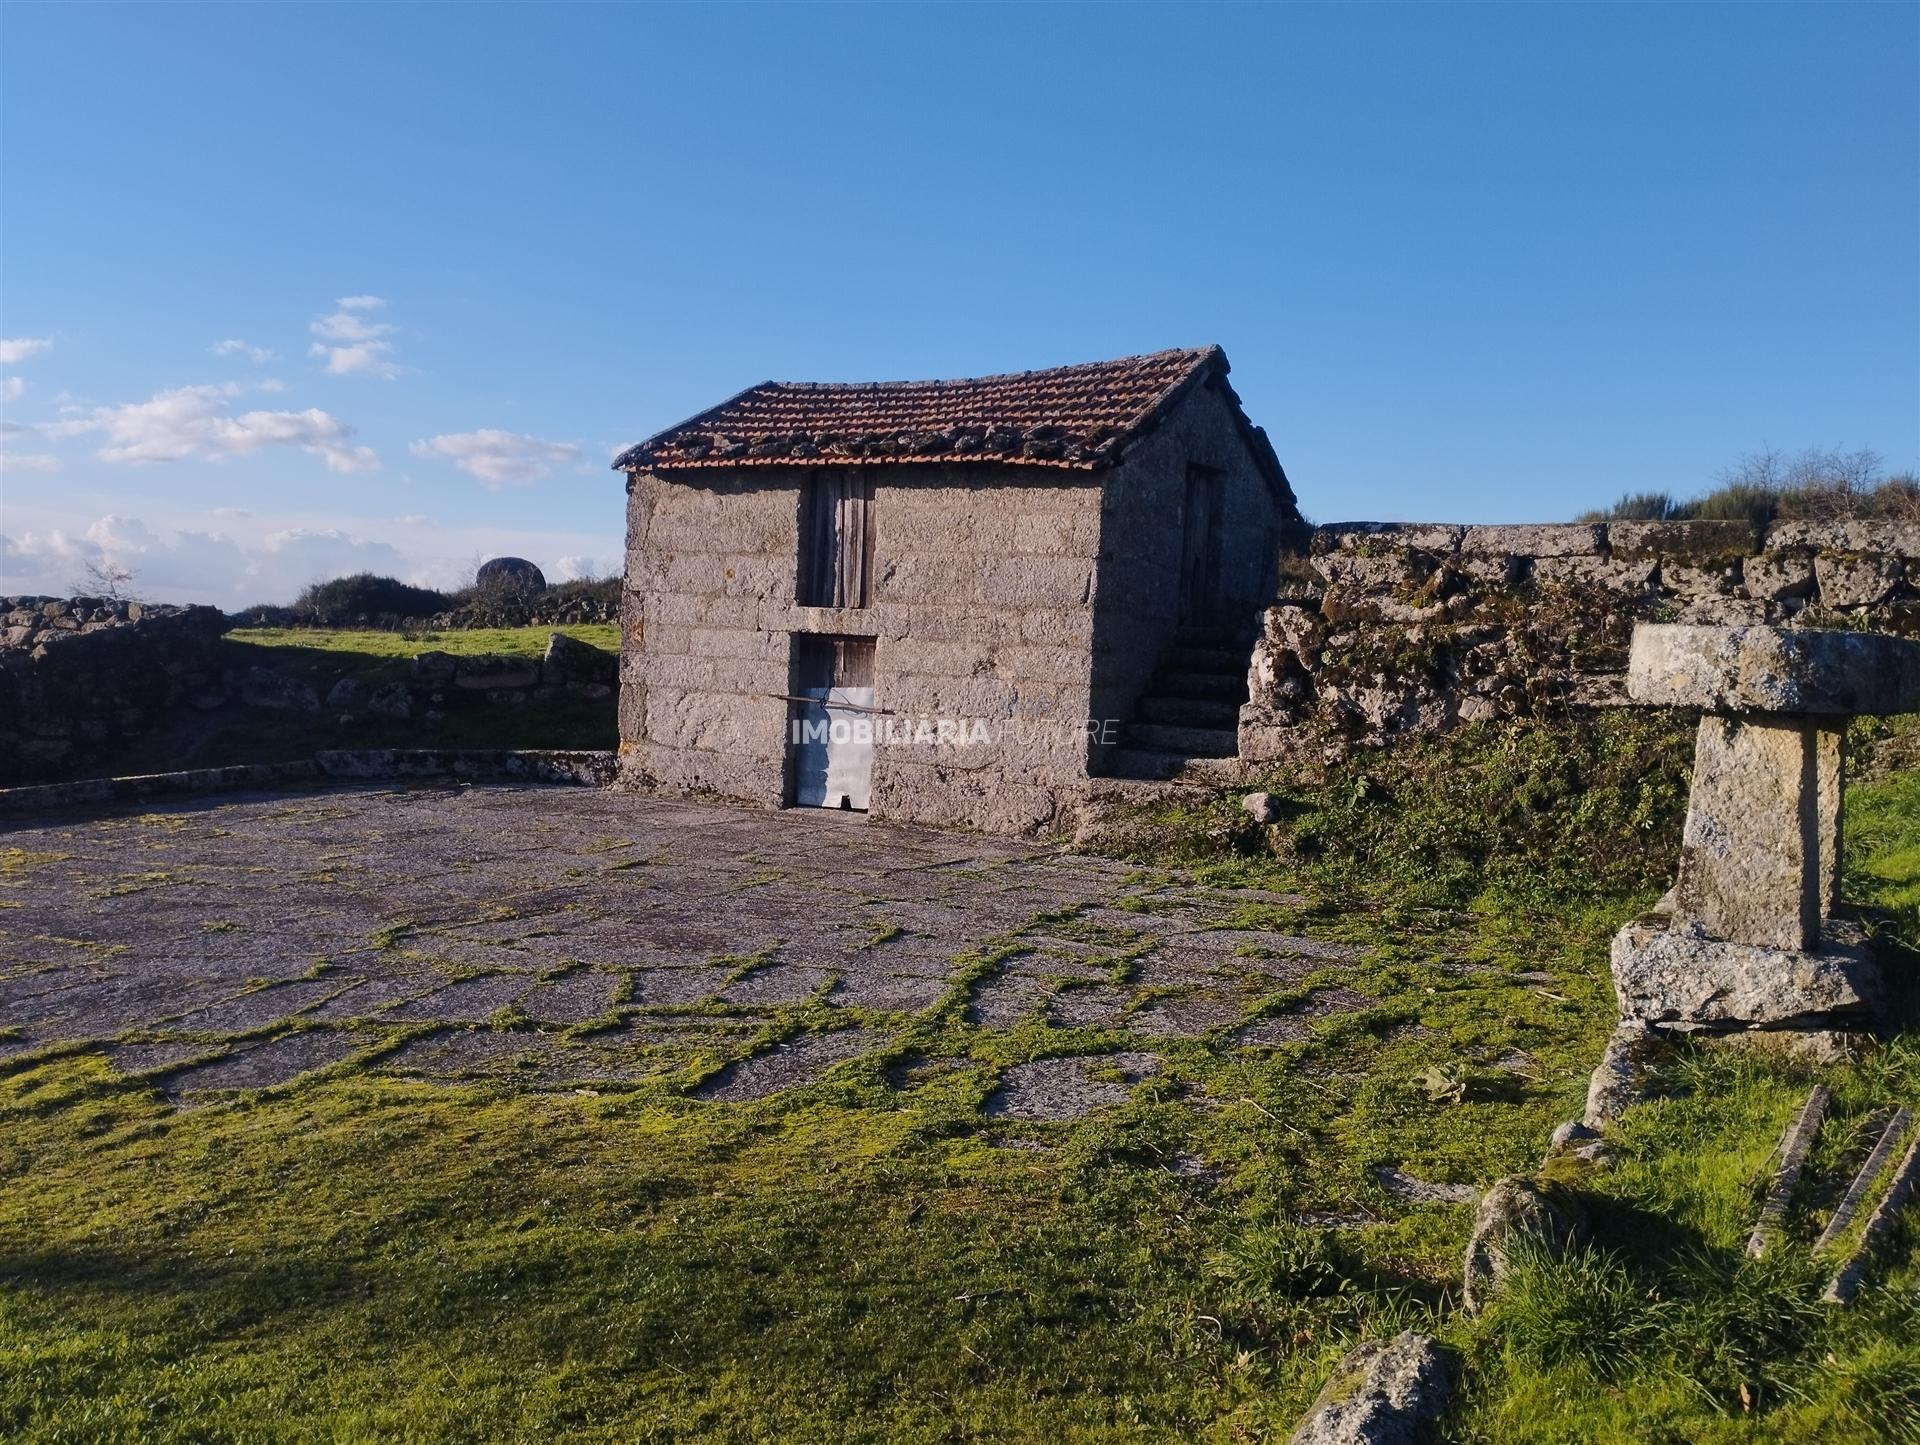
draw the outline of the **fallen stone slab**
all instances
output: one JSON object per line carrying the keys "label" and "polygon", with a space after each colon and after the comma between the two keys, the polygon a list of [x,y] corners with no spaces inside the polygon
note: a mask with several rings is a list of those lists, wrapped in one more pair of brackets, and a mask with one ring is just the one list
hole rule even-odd
{"label": "fallen stone slab", "polygon": [[1367,1341],[1349,1351],[1336,1368],[1309,1411],[1290,1438],[1290,1445],[1428,1445],[1437,1439],[1437,1421],[1450,1402],[1452,1390],[1450,1354],[1430,1336],[1406,1330],[1389,1341]]}
{"label": "fallen stone slab", "polygon": [[1778,1163],[1758,1218],[1746,1246],[1746,1254],[1753,1259],[1761,1257],[1784,1224],[1793,1192],[1829,1107],[1831,1095],[1826,1086],[1816,1086],[1809,1094],[1802,1108],[1788,1124],[1776,1152]]}
{"label": "fallen stone slab", "polygon": [[1896,1110],[1880,1131],[1878,1138],[1813,1247],[1813,1254],[1821,1254],[1837,1241],[1851,1225],[1872,1186],[1905,1137],[1914,1117],[1909,1110],[1903,1107]]}
{"label": "fallen stone slab", "polygon": [[1886,1191],[1866,1222],[1860,1240],[1851,1256],[1835,1276],[1822,1296],[1824,1302],[1840,1305],[1849,1304],[1856,1295],[1879,1247],[1912,1194],[1920,1177],[1920,1134],[1916,1134],[1890,1178]]}

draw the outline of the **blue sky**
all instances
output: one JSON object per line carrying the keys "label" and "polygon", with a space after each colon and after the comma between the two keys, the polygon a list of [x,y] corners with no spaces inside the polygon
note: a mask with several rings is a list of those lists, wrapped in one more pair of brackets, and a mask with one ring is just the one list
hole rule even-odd
{"label": "blue sky", "polygon": [[1633,489],[1699,490],[1740,453],[1768,445],[1872,447],[1894,467],[1920,467],[1920,12],[1914,5],[692,7],[10,6],[0,11],[1,590],[58,590],[102,554],[136,568],[146,594],[229,604],[285,599],[311,578],[361,566],[446,584],[477,556],[513,550],[560,572],[619,565],[622,497],[612,451],[762,378],[839,380],[980,374],[1218,341],[1314,519],[1559,519]]}

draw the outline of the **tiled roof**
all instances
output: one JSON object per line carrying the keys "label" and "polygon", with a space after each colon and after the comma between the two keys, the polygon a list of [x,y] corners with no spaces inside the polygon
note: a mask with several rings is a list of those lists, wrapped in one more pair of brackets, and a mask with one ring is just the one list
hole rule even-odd
{"label": "tiled roof", "polygon": [[972,461],[1084,469],[1112,466],[1130,441],[1150,427],[1193,379],[1228,366],[1219,347],[1158,352],[1109,361],[971,379],[847,384],[764,382],[623,452],[614,463],[615,470],[669,470],[739,466]]}

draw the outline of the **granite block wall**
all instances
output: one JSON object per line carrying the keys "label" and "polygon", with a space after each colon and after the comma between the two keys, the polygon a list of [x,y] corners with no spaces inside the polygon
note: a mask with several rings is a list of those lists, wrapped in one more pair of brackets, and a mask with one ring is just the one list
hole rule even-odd
{"label": "granite block wall", "polygon": [[1634,621],[1763,622],[1793,626],[1920,632],[1920,523],[1795,520],[1762,528],[1740,521],[1636,522],[1507,526],[1349,523],[1318,527],[1304,550],[1283,556],[1280,600],[1268,609],[1249,664],[1249,700],[1240,722],[1240,757],[1255,762],[1288,758],[1305,749],[1384,743],[1396,736],[1443,729],[1456,723],[1623,703],[1627,644]]}

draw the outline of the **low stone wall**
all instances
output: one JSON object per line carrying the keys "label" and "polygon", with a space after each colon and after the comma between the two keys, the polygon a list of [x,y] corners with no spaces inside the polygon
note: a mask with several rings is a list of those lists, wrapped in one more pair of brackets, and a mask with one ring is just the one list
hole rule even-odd
{"label": "low stone wall", "polygon": [[216,607],[157,606],[99,599],[6,598],[0,633],[0,786],[70,775],[124,739],[144,732],[170,710],[185,705],[217,707],[223,698],[221,638],[231,624]]}
{"label": "low stone wall", "polygon": [[539,750],[366,749],[321,751],[311,759],[79,781],[0,789],[0,816],[41,817],[80,807],[215,793],[337,783],[434,780],[476,783],[535,783],[596,787],[610,787],[617,775],[616,757],[611,751]]}
{"label": "low stone wall", "polygon": [[322,697],[310,686],[263,669],[252,669],[241,686],[240,699],[251,705],[348,715],[363,714],[386,718],[435,720],[446,712],[481,705],[513,705],[549,699],[564,692],[589,698],[610,698],[617,680],[618,656],[556,632],[544,658],[488,654],[458,656],[437,650],[422,652],[412,662],[408,678],[369,689],[353,679],[343,679]]}
{"label": "low stone wall", "polygon": [[1628,645],[1634,621],[1761,622],[1793,626],[1920,633],[1920,524],[1869,521],[1777,523],[1763,532],[1745,521],[1700,521],[1504,526],[1349,523],[1316,528],[1305,553],[1284,558],[1281,602],[1268,610],[1250,661],[1249,702],[1240,713],[1240,757],[1254,763],[1292,758],[1309,751],[1380,745],[1399,735],[1441,730],[1456,723],[1622,704]]}

